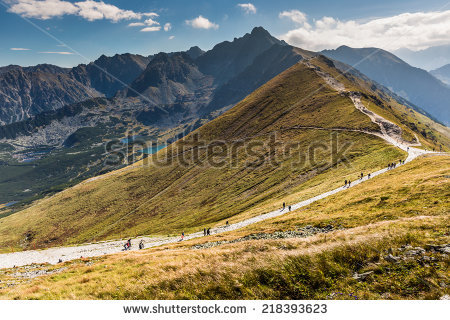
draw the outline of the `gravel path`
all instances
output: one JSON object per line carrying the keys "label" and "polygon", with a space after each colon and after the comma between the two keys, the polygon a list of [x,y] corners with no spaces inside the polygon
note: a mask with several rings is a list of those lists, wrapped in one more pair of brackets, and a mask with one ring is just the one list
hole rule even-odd
{"label": "gravel path", "polygon": [[[34,250],[4,254],[0,254],[0,268],[9,268],[19,266],[29,265],[35,263],[45,263],[56,264],[60,260],[65,261],[77,259],[81,257],[93,257],[122,252],[125,240],[118,240],[116,241],[107,241],[70,247],[59,247],[41,250]],[[441,153],[422,150],[412,147],[419,144],[413,144],[402,140],[401,135],[401,129],[393,123],[368,110],[363,104],[358,93],[354,92],[350,92],[345,89],[344,85],[331,76],[318,69],[307,62],[303,62],[313,69],[325,80],[327,84],[340,93],[347,93],[357,109],[369,116],[372,121],[380,126],[381,132],[371,132],[361,131],[365,133],[375,135],[383,139],[389,143],[409,153],[405,163],[409,162],[421,155],[430,153],[437,154]],[[230,225],[226,227],[220,227],[212,230],[213,234],[236,230],[255,223],[282,215],[288,212],[287,208],[284,210],[277,210],[256,216]],[[180,237],[170,237],[160,238],[141,237],[132,239],[132,247],[129,251],[138,250],[138,243],[143,240],[146,248],[164,245],[180,241]],[[350,187],[340,187],[298,203],[291,205],[291,210],[293,211],[303,207],[349,188]],[[184,240],[188,240],[204,236],[202,231],[184,236]],[[351,182],[351,189],[368,179],[367,176],[362,179]],[[389,170],[386,168],[370,174],[372,178]],[[317,127],[311,127],[311,129],[325,129]],[[338,128],[334,130],[347,130]],[[360,131],[359,130],[350,130],[347,131]]]}

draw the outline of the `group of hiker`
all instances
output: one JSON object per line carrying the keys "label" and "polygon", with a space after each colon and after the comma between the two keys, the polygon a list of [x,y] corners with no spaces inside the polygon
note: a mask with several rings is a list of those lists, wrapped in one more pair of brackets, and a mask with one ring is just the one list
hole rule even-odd
{"label": "group of hiker", "polygon": [[[342,187],[346,188],[345,187],[349,188],[351,185],[351,180],[345,180],[344,182],[344,186]],[[358,176],[359,180],[362,180],[364,177],[365,176],[363,172],[360,172],[362,173]],[[368,173],[367,175],[367,179],[370,179],[371,177],[371,173]]]}
{"label": "group of hiker", "polygon": [[[387,167],[388,170],[391,169],[395,168],[397,165],[394,161],[393,163],[389,163]],[[345,187],[349,188],[351,185],[351,180],[345,180],[344,183],[344,189]],[[360,181],[361,180],[364,178],[364,174],[365,173],[361,172],[360,176],[358,177]],[[405,160],[400,159],[398,163],[399,163],[399,165],[405,164]],[[371,174],[370,172],[367,176],[368,180],[369,179],[371,178]]]}
{"label": "group of hiker", "polygon": [[[130,249],[131,249],[132,244],[131,243],[131,239],[129,239],[124,245],[124,249],[122,250],[126,251]],[[144,240],[141,240],[138,245],[140,250],[144,249],[145,245],[144,247]]]}
{"label": "group of hiker", "polygon": [[[388,170],[396,168],[397,165],[394,161],[393,163],[389,163],[387,167]],[[401,160],[400,158],[399,163],[399,165],[405,164],[405,160]]]}
{"label": "group of hiker", "polygon": [[[283,202],[283,206],[281,210],[282,211],[284,211],[286,208],[286,204],[287,203]],[[290,212],[292,208],[291,205],[288,205],[288,211]]]}

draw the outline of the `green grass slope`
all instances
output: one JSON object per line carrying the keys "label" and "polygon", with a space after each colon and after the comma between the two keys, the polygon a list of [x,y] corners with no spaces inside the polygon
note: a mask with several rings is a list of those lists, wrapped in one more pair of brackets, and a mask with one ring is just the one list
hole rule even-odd
{"label": "green grass slope", "polygon": [[[344,179],[354,180],[362,172],[369,172],[385,167],[387,163],[406,157],[405,153],[387,144],[379,138],[359,132],[339,132],[335,137],[325,130],[302,130],[295,126],[315,126],[323,128],[339,128],[378,130],[368,117],[356,110],[350,99],[330,89],[316,73],[300,63],[287,70],[258,89],[233,108],[188,136],[151,157],[128,168],[73,187],[51,197],[37,202],[34,206],[0,220],[0,244],[3,250],[36,248],[147,234],[169,234],[198,231],[205,227],[221,224],[226,220],[237,221],[281,206],[282,202],[300,201],[342,185]],[[330,74],[338,73],[329,60],[319,57],[311,61]],[[352,89],[367,93],[367,88],[346,78]],[[336,140],[335,149],[346,151],[333,157],[331,142]],[[163,158],[173,159],[170,164],[160,165]],[[242,144],[252,145],[250,152],[246,152]],[[220,151],[223,146],[228,148],[227,155]]]}
{"label": "green grass slope", "polygon": [[[33,266],[47,275],[29,280],[20,276],[31,269],[19,268],[0,271],[0,283],[11,285],[0,289],[0,298],[5,299],[437,299],[449,293],[449,257],[438,247],[449,242],[448,218],[449,198],[449,156],[420,158],[384,175],[378,176],[346,191],[284,216],[268,220],[244,229],[161,247],[98,258],[77,260],[54,266]],[[238,238],[250,234],[292,230],[309,225],[319,227],[333,222],[335,229],[330,232],[302,238],[253,240],[224,244],[210,248],[193,250],[193,245]],[[425,250],[420,253],[414,252],[417,245]],[[396,258],[396,262],[386,258],[390,253]],[[366,273],[363,278],[354,277]]]}

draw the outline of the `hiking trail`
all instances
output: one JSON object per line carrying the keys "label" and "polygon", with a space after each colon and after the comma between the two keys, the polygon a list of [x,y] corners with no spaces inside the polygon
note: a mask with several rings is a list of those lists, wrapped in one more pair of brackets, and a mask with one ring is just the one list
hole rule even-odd
{"label": "hiking trail", "polygon": [[[306,129],[329,130],[360,132],[377,136],[389,143],[407,152],[408,156],[404,163],[407,163],[424,154],[447,154],[419,149],[413,146],[421,146],[416,135],[416,143],[407,142],[402,137],[402,131],[400,127],[367,109],[361,101],[361,96],[358,92],[348,91],[341,82],[306,61],[302,61],[306,66],[312,69],[332,88],[338,92],[349,96],[356,109],[367,115],[372,121],[380,127],[380,132],[340,128],[329,128],[298,126],[292,128]],[[121,240],[108,241],[65,247],[58,247],[40,250],[32,250],[12,253],[0,254],[0,268],[9,268],[39,263],[57,264],[60,258],[63,261],[100,256],[122,252],[125,239]],[[261,221],[283,215],[289,212],[287,208],[283,210],[279,209],[263,214],[226,226],[211,229],[211,234],[216,234],[236,230]],[[139,237],[132,239],[132,246],[128,251],[140,250],[138,244],[143,239],[146,248],[159,246],[179,242],[181,237]],[[339,187],[306,200],[291,205],[291,212],[306,206],[312,203],[348,189],[348,187]],[[202,231],[185,235],[184,241],[205,236]],[[365,176],[364,178],[352,181],[350,189],[369,179]],[[389,170],[385,168],[371,173],[371,178],[384,173]]]}

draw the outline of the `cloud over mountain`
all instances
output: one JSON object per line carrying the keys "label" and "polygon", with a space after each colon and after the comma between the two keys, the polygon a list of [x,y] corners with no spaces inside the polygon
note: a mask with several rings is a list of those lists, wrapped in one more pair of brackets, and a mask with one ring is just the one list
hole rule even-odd
{"label": "cloud over mountain", "polygon": [[389,17],[379,18],[363,21],[350,20],[344,21],[331,17],[323,17],[310,23],[306,14],[298,10],[280,12],[279,18],[289,18],[297,27],[280,36],[289,44],[312,50],[321,50],[327,48],[335,48],[341,45],[347,45],[353,47],[380,47],[387,50],[395,50],[401,48],[408,48],[412,50],[419,50],[434,46],[450,44],[450,10],[444,11],[405,13]]}
{"label": "cloud over mountain", "polygon": [[200,15],[196,18],[191,20],[185,20],[186,24],[194,28],[199,29],[218,29],[219,25],[214,23],[210,21],[206,18]]}

